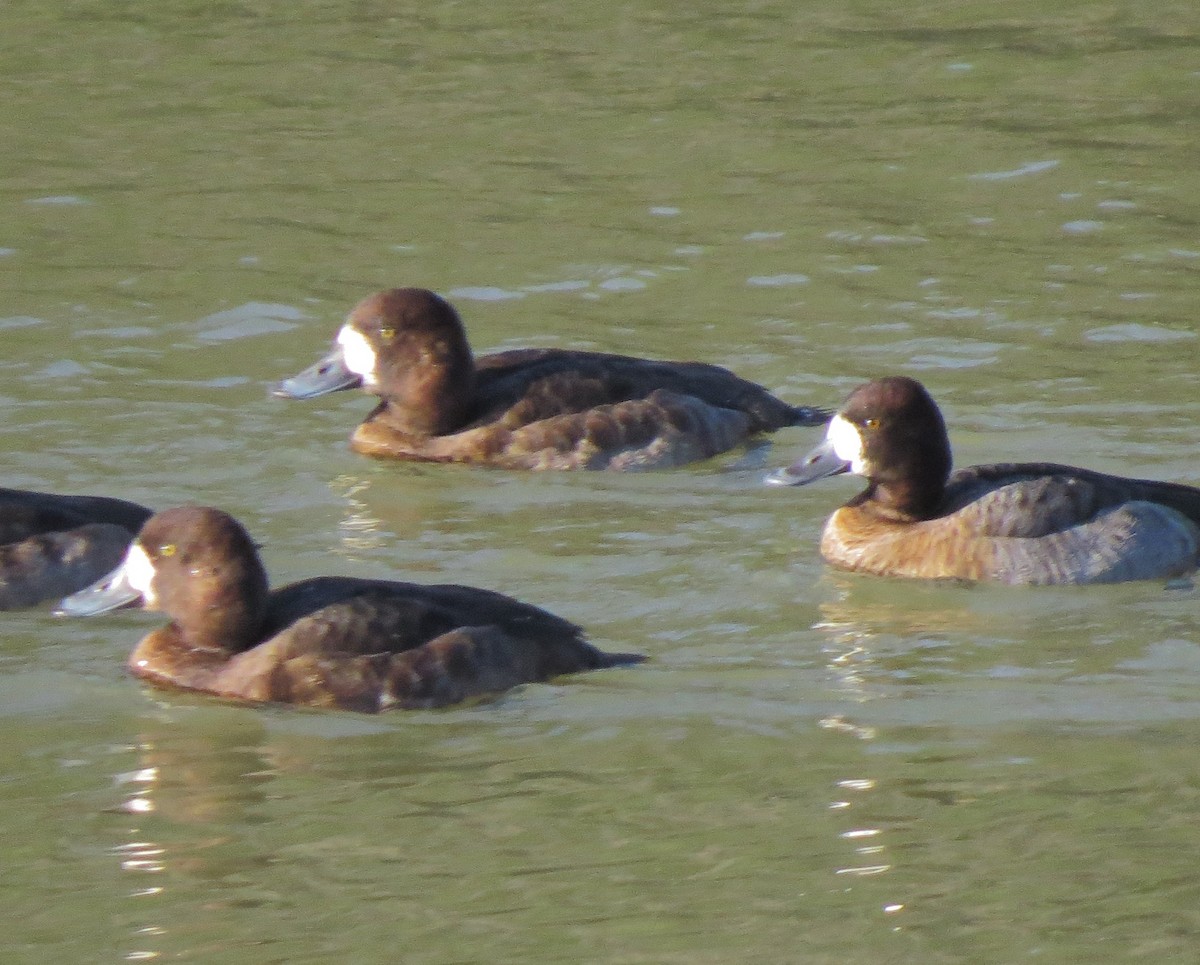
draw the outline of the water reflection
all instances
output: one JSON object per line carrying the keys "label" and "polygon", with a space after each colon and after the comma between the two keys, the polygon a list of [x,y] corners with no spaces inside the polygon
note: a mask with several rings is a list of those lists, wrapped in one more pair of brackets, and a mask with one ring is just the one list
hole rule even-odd
{"label": "water reflection", "polygon": [[[871,648],[871,633],[858,628],[843,615],[837,616],[829,612],[830,607],[821,607],[825,619],[814,626],[829,638],[822,645],[834,692],[851,704],[862,704],[883,695],[871,691],[870,670],[874,661]],[[886,842],[885,829],[877,824],[855,824],[839,832],[840,839],[853,846],[853,862],[834,868],[834,875],[858,878],[879,876],[893,869]],[[840,778],[835,784],[840,795],[828,803],[830,811],[843,814],[853,823],[865,799],[878,786],[875,777]],[[850,714],[841,713],[822,717],[818,722],[822,729],[847,735],[861,741],[873,741],[877,735],[877,727],[856,722]],[[890,901],[884,905],[884,912],[895,913],[905,908],[902,902]]]}
{"label": "water reflection", "polygon": [[[705,5],[433,5],[405,19],[379,5],[319,6],[310,17],[269,1],[252,18],[226,7],[0,4],[1,73],[22,100],[3,141],[4,438],[11,484],[62,491],[112,491],[155,506],[201,500],[251,519],[279,582],[338,569],[474,582],[548,604],[629,648],[646,641],[658,661],[628,682],[545,687],[474,716],[421,716],[378,739],[344,740],[304,715],[197,709],[174,695],[155,721],[117,669],[141,618],[87,636],[31,617],[24,637],[7,625],[4,868],[13,906],[8,943],[46,961],[97,958],[96,906],[120,890],[119,941],[131,959],[175,956],[239,961],[388,960],[463,961],[1090,961],[1126,954],[1183,961],[1196,958],[1197,640],[1195,596],[1148,588],[1022,595],[844,579],[814,561],[815,538],[834,501],[778,506],[703,470],[657,480],[535,480],[366,466],[344,443],[366,400],[295,414],[267,400],[262,382],[310,357],[294,324],[324,332],[362,293],[401,282],[462,293],[483,347],[552,342],[663,357],[691,348],[802,401],[837,398],[880,371],[930,370],[955,407],[963,464],[1009,455],[1062,460],[1064,440],[1107,470],[1193,482],[1196,422],[1195,5]],[[123,807],[96,823],[91,787],[109,804],[113,770]]]}
{"label": "water reflection", "polygon": [[191,715],[184,724],[166,720],[145,729],[131,749],[138,767],[115,775],[115,785],[124,798],[113,810],[134,819],[121,831],[124,840],[110,848],[127,880],[126,934],[134,946],[123,956],[130,961],[151,960],[165,955],[163,941],[179,942],[183,931],[203,944],[222,931],[218,921],[227,904],[206,891],[195,892],[196,880],[216,885],[260,866],[264,858],[241,846],[243,828],[260,820],[267,786],[277,772],[262,747],[266,731],[251,714],[232,726],[227,718],[211,728]]}
{"label": "water reflection", "polygon": [[339,475],[330,482],[330,488],[344,503],[343,515],[338,527],[341,545],[350,556],[382,547],[388,536],[381,531],[382,520],[369,511],[365,502],[357,497],[371,488],[369,481],[350,475]]}

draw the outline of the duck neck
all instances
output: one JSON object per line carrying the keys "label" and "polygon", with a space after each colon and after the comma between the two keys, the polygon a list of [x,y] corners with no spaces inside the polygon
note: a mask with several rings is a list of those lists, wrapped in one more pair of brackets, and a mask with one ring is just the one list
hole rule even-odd
{"label": "duck neck", "polygon": [[174,609],[172,622],[182,640],[193,647],[235,653],[251,648],[259,642],[267,606],[268,589],[266,573],[256,556],[247,562],[238,574],[221,574],[221,578],[200,573],[194,576],[192,605]]}
{"label": "duck neck", "polygon": [[225,612],[205,614],[203,619],[176,619],[172,621],[180,637],[191,646],[208,650],[222,651],[229,654],[238,653],[251,648],[259,642],[261,619],[258,614],[251,614],[236,608]]}
{"label": "duck neck", "polygon": [[406,366],[389,380],[387,393],[382,395],[383,403],[371,417],[385,422],[396,431],[413,436],[445,435],[461,429],[468,420],[475,393],[475,370],[473,357],[463,341],[459,346],[436,345],[423,351],[419,363]]}
{"label": "duck neck", "polygon": [[874,482],[854,500],[854,504],[870,508],[873,513],[888,520],[900,522],[915,522],[932,518],[937,515],[945,488],[930,489],[926,486],[917,486],[911,481],[893,481],[888,483]]}
{"label": "duck neck", "polygon": [[894,445],[891,457],[872,466],[869,489],[862,495],[879,515],[897,521],[914,522],[933,518],[940,513],[952,466],[951,449],[938,413],[938,432],[928,432],[901,438]]}

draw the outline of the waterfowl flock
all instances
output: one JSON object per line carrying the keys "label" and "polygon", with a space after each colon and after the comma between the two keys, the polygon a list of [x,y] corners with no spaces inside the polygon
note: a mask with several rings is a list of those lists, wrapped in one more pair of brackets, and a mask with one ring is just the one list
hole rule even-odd
{"label": "waterfowl flock", "polygon": [[[679,466],[728,451],[751,438],[789,426],[826,426],[824,441],[796,463],[766,476],[769,486],[800,486],[847,471],[865,478],[867,488],[829,516],[819,550],[831,566],[878,576],[1034,585],[1107,583],[1180,577],[1200,565],[1200,488],[1171,483],[1119,477],[1053,463],[999,463],[951,471],[951,448],[942,414],[925,387],[911,378],[889,376],[858,387],[837,411],[791,405],[720,366],[559,349],[519,349],[474,357],[458,314],[448,301],[425,289],[401,288],[370,295],[355,307],[337,332],[333,351],[310,368],[279,383],[275,395],[300,400],[357,387],[379,399],[350,439],[353,450],[372,457],[472,464],[502,469],[631,471]],[[531,604],[481,588],[322,576],[271,589],[254,541],[239,522],[217,508],[195,505],[156,511],[117,499],[0,489],[0,610],[60,599],[58,614],[86,617],[136,603],[170,621],[138,642],[128,662],[132,673],[152,683],[239,700],[365,711],[437,707],[570,673],[635,664],[640,653],[604,653],[587,642],[581,628]]]}

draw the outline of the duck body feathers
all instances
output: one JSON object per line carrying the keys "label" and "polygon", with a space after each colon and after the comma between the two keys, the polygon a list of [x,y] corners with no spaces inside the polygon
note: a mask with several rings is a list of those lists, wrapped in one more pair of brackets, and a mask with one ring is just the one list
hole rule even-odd
{"label": "duck body feathers", "polygon": [[873,574],[930,579],[956,579],[1028,585],[1106,583],[1178,577],[1200,564],[1200,489],[1172,483],[1121,477],[1053,463],[1010,463],[976,466],[951,473],[951,447],[941,412],[923,385],[908,377],[888,375],[856,388],[829,422],[824,441],[792,465],[768,476],[770,485],[802,485],[847,471],[866,478],[868,487],[829,517],[821,538],[821,555],[834,566]]}
{"label": "duck body feathers", "polygon": [[788,426],[820,424],[828,414],[816,408],[795,408],[722,367],[695,362],[673,363],[591,352],[537,349],[508,351],[477,360],[475,393],[464,428],[444,435],[415,435],[394,424],[387,401],[382,402],[353,435],[352,447],[365,455],[485,464],[508,469],[590,469],[633,470],[671,467],[705,459],[735,447],[750,436]]}
{"label": "duck body feathers", "polygon": [[1164,482],[1123,478],[1053,463],[977,465],[951,474],[939,511],[929,519],[897,520],[879,512],[865,493],[834,513],[821,536],[821,553],[828,562],[845,569],[903,577],[982,580],[1025,585],[1086,584],[1175,577],[1195,568],[1200,557],[1200,490]]}
{"label": "duck body feathers", "polygon": [[362,454],[387,458],[480,464],[513,469],[592,469],[631,470],[669,467],[704,459],[733,448],[751,436],[792,425],[818,425],[829,416],[823,409],[794,407],[720,366],[694,362],[657,361],[616,354],[546,348],[510,350],[474,358],[457,312],[448,302],[426,289],[398,288],[368,296],[353,309],[337,334],[334,350],[317,364],[278,384],[276,395],[306,399],[358,386],[382,400],[352,436],[352,448]]}
{"label": "duck body feathers", "polygon": [[132,537],[152,512],[131,502],[103,497],[64,495],[0,488],[0,611],[25,607],[79,590],[103,576],[120,562]]}
{"label": "duck body feathers", "polygon": [[797,408],[781,401],[762,387],[739,377],[724,367],[705,363],[659,361],[615,354],[553,349],[526,349],[491,354],[477,360],[476,421],[491,421],[502,411],[511,412],[523,402],[528,407],[524,413],[525,424],[576,409],[643,399],[658,390],[695,398],[711,407],[744,413],[753,432],[766,432],[792,425],[821,423],[829,413],[811,408]]}
{"label": "duck body feathers", "polygon": [[564,674],[641,661],[639,654],[605,654],[587,642],[580,627],[539,608],[495,592],[458,585],[431,585],[331,576],[308,579],[272,591],[255,543],[236,519],[212,507],[185,506],[161,512],[148,519],[117,568],[96,583],[62,600],[59,612],[69,616],[93,616],[137,600],[169,617],[168,625],[145,636],[128,659],[133,673],[154,683],[236,699],[375,712],[390,708],[436,707]]}
{"label": "duck body feathers", "polygon": [[154,632],[137,647],[128,663],[135,674],[156,683],[238,699],[374,712],[396,707],[405,709],[437,707],[574,672],[640,661],[639,655],[605,654],[586,642],[579,627],[548,612],[497,593],[456,585],[425,585],[322,576],[289,585],[269,594],[260,638],[238,653],[190,644],[173,625]]}

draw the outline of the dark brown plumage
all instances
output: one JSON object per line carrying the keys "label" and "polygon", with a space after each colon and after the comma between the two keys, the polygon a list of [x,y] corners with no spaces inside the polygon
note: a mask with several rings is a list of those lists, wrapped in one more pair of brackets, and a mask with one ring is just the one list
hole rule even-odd
{"label": "dark brown plumage", "polygon": [[655,361],[620,355],[553,349],[522,349],[473,358],[459,316],[448,302],[428,290],[407,288],[381,292],[362,301],[347,317],[334,352],[306,371],[281,383],[276,394],[299,399],[358,386],[381,397],[381,402],[352,435],[352,448],[371,456],[432,461],[480,463],[509,469],[639,469],[675,466],[727,451],[751,436],[788,426],[821,424],[829,414],[821,409],[789,406],[764,389],[720,367],[696,362]]}
{"label": "dark brown plumage", "polygon": [[30,606],[71,593],[94,582],[120,562],[133,536],[152,511],[127,501],[103,497],[62,495],[0,488],[0,611]]}
{"label": "dark brown plumage", "polygon": [[252,540],[236,520],[214,508],[186,507],[157,514],[145,525],[122,567],[102,584],[63,600],[62,610],[69,615],[90,615],[142,596],[146,608],[165,611],[172,623],[145,636],[130,658],[132,672],[152,682],[241,700],[278,702],[372,712],[388,709],[437,707],[563,674],[641,661],[637,654],[605,654],[586,642],[579,627],[548,612],[492,591],[454,585],[428,585],[334,577],[309,579],[272,591]]}

